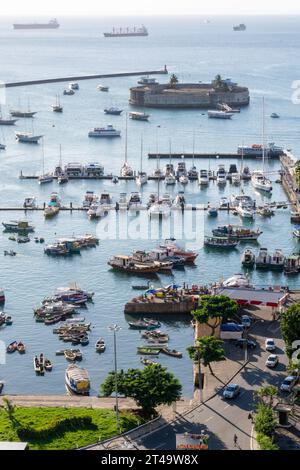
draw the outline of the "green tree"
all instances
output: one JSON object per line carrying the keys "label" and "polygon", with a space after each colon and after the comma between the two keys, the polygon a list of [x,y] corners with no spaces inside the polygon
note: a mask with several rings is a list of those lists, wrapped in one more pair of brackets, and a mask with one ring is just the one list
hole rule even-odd
{"label": "green tree", "polygon": [[198,338],[196,342],[196,346],[192,346],[188,348],[189,355],[193,360],[197,361],[199,357],[203,362],[204,366],[208,366],[210,371],[213,376],[214,374],[211,365],[212,362],[219,362],[225,360],[225,352],[223,346],[224,342],[218,339],[213,336],[206,336],[201,338]]}
{"label": "green tree", "polygon": [[217,89],[225,92],[229,90],[228,84],[224,82],[220,74],[217,74],[215,77],[214,81],[213,79],[213,86]]}
{"label": "green tree", "polygon": [[176,84],[177,85],[179,81],[177,76],[173,73],[170,78],[169,83],[170,88],[176,88]]}
{"label": "green tree", "polygon": [[[120,371],[117,376],[118,392],[134,399],[146,415],[151,415],[155,412],[155,408],[162,404],[170,405],[180,398],[182,387],[177,378],[164,367],[159,364],[151,364],[142,369],[129,369],[126,371]],[[115,390],[115,375],[112,371],[101,386],[104,396],[110,396]]]}
{"label": "green tree", "polygon": [[270,407],[265,405],[264,403],[260,402],[257,406],[256,410],[256,414],[254,417],[254,421],[255,429],[257,433],[261,433],[270,437],[273,435],[276,422],[273,411]]}
{"label": "green tree", "polygon": [[211,335],[214,336],[216,328],[221,324],[223,320],[226,320],[236,315],[238,311],[238,306],[237,302],[224,295],[218,295],[214,296],[210,295],[203,295],[199,301],[198,308],[191,313],[199,323],[206,324],[211,328]]}
{"label": "green tree", "polygon": [[277,395],[278,392],[276,387],[272,385],[267,385],[269,386],[262,387],[255,392],[255,396],[263,403],[270,408],[272,408],[273,407],[274,399]]}
{"label": "green tree", "polygon": [[15,417],[15,413],[16,407],[9,399],[5,398],[3,398],[3,403],[2,407],[7,417],[11,423],[13,427],[15,427],[17,423],[17,421]]}
{"label": "green tree", "polygon": [[280,320],[280,327],[282,336],[286,344],[286,351],[288,356],[291,357],[293,351],[292,346],[293,342],[300,339],[300,302],[289,307],[285,312],[281,313]]}
{"label": "green tree", "polygon": [[266,450],[268,451],[279,450],[279,448],[273,441],[273,439],[266,435],[261,433],[258,433],[256,439],[260,447],[260,450]]}

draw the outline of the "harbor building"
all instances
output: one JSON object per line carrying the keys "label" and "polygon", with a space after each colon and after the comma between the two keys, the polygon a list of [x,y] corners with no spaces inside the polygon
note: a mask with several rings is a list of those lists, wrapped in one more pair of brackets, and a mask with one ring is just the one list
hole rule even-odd
{"label": "harbor building", "polygon": [[214,80],[210,83],[178,83],[156,84],[151,85],[137,86],[130,88],[130,96],[129,101],[130,105],[158,108],[217,108],[220,103],[233,107],[239,107],[248,105],[250,100],[249,89],[219,78]]}

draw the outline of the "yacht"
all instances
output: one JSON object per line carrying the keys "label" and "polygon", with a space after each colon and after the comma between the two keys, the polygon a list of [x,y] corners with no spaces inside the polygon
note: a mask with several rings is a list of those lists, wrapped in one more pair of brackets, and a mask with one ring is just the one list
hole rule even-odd
{"label": "yacht", "polygon": [[86,192],[82,205],[82,207],[87,209],[92,205],[90,204],[97,202],[99,197],[95,196],[94,191],[86,191]]}
{"label": "yacht", "polygon": [[107,86],[106,86],[99,84],[97,87],[98,90],[103,92],[107,92],[109,91],[109,87]]}
{"label": "yacht", "polygon": [[112,199],[109,193],[108,192],[104,192],[100,194],[99,202],[100,206],[106,211],[113,208],[113,204]]}
{"label": "yacht", "polygon": [[91,219],[97,219],[102,217],[105,215],[105,211],[103,207],[99,204],[99,200],[98,202],[92,202],[87,212],[88,217]]}
{"label": "yacht", "polygon": [[195,165],[193,165],[188,172],[188,176],[189,180],[198,180],[198,175],[199,175]]}
{"label": "yacht", "polygon": [[228,209],[229,207],[229,202],[227,197],[222,197],[219,202],[219,208],[222,209]]}
{"label": "yacht", "polygon": [[174,174],[170,172],[171,173],[166,174],[164,181],[165,185],[172,185],[176,184],[176,178]]}
{"label": "yacht", "polygon": [[74,95],[75,93],[76,92],[72,89],[64,89],[63,94],[64,95]]}
{"label": "yacht", "polygon": [[242,202],[236,207],[236,209],[237,213],[243,218],[253,219],[254,217],[254,211],[253,207],[249,205]]}
{"label": "yacht", "polygon": [[54,112],[59,112],[59,113],[63,112],[63,106],[61,106],[59,98],[58,94],[56,97],[56,103],[51,105],[53,113]]}
{"label": "yacht", "polygon": [[163,176],[163,172],[160,168],[156,168],[153,172],[153,177],[158,179],[162,179],[164,175]]}
{"label": "yacht", "polygon": [[230,112],[219,110],[208,110],[208,112],[207,113],[209,118],[224,119],[231,119],[231,117],[235,114]]}
{"label": "yacht", "polygon": [[270,180],[264,176],[264,174],[260,171],[254,171],[252,174],[251,181],[254,188],[265,192],[271,192],[272,190],[272,184]]}
{"label": "yacht", "polygon": [[12,110],[11,109],[10,114],[12,117],[29,118],[33,118],[34,116],[37,112],[33,112],[29,110],[27,111],[16,110]]}
{"label": "yacht", "polygon": [[50,173],[45,173],[47,174],[40,175],[38,178],[38,183],[40,184],[44,184],[49,183],[53,181],[53,175]]}
{"label": "yacht", "polygon": [[174,165],[172,163],[168,163],[165,166],[165,168],[164,173],[166,177],[169,174],[174,174]]}
{"label": "yacht", "polygon": [[241,183],[241,177],[239,173],[232,173],[231,178],[232,184],[235,185],[240,185]]}
{"label": "yacht", "polygon": [[132,192],[129,199],[128,204],[128,209],[132,211],[138,211],[145,208],[144,207],[142,201],[141,196],[139,192]]}
{"label": "yacht", "polygon": [[186,205],[186,201],[185,196],[183,191],[180,191],[175,198],[172,207],[174,209],[184,209],[185,205]]}
{"label": "yacht", "polygon": [[226,175],[225,166],[223,165],[218,165],[217,174],[216,172],[217,179],[217,183],[218,185],[222,185],[226,184]]}
{"label": "yacht", "polygon": [[69,88],[73,90],[78,90],[79,88],[79,84],[76,82],[70,82],[69,84]]}
{"label": "yacht", "polygon": [[252,268],[255,264],[255,256],[252,250],[248,248],[243,252],[241,259],[241,262],[244,267]]}
{"label": "yacht", "polygon": [[264,155],[268,158],[273,157],[278,157],[284,153],[284,148],[279,146],[277,146],[273,143],[269,143],[268,145],[256,144],[250,145],[252,146],[239,145],[237,150],[237,153],[240,155],[258,157],[263,157]]}
{"label": "yacht", "polygon": [[249,206],[253,208],[254,208],[255,204],[255,201],[249,196],[243,194],[239,195],[234,195],[234,194],[230,196],[230,206],[234,208],[238,207],[241,203]]}
{"label": "yacht", "polygon": [[133,175],[133,171],[128,162],[126,162],[122,165],[121,170],[121,176],[124,177],[132,177]]}
{"label": "yacht", "polygon": [[150,218],[155,217],[153,218],[158,217],[166,218],[170,217],[171,211],[169,204],[164,202],[163,204],[162,200],[160,200],[151,205],[148,211]]}
{"label": "yacht", "polygon": [[244,167],[242,171],[241,178],[244,180],[250,180],[251,178],[251,174],[250,170],[248,166]]}
{"label": "yacht", "polygon": [[29,224],[30,223],[26,220],[13,220],[9,222],[2,222],[2,224],[7,232],[32,232],[36,229],[35,228],[34,226]]}
{"label": "yacht", "polygon": [[199,185],[204,186],[208,185],[209,183],[208,171],[205,169],[201,169],[199,175]]}
{"label": "yacht", "polygon": [[146,172],[141,171],[138,174],[137,178],[136,176],[136,184],[140,186],[144,185],[148,181],[148,177]]}
{"label": "yacht", "polygon": [[256,257],[256,262],[255,262],[257,270],[258,269],[268,269],[271,263],[271,256],[268,252],[267,248],[260,248],[259,251],[258,255]]}
{"label": "yacht", "polygon": [[44,135],[35,135],[31,132],[15,132],[15,136],[17,141],[19,142],[26,143],[36,143],[36,145],[39,141],[43,136]]}
{"label": "yacht", "polygon": [[151,78],[148,76],[143,76],[145,77],[141,77],[137,82],[138,84],[145,85],[157,85],[158,83],[156,79],[155,78]]}
{"label": "yacht", "polygon": [[35,197],[28,197],[24,199],[23,207],[26,209],[35,209],[37,208],[37,204],[36,199]]}
{"label": "yacht", "polygon": [[189,180],[187,175],[182,174],[179,178],[179,182],[184,185],[187,184],[188,184]]}
{"label": "yacht", "polygon": [[120,196],[117,204],[118,204],[119,211],[120,210],[126,210],[128,209],[128,205],[127,194],[125,193],[120,193]]}
{"label": "yacht", "polygon": [[272,255],[271,260],[270,269],[273,270],[283,270],[285,263],[286,258],[285,257],[281,249],[275,249],[275,250]]}
{"label": "yacht", "polygon": [[109,107],[111,108],[106,108],[104,109],[104,113],[110,115],[122,115],[120,114],[124,111],[122,109],[115,107]]}
{"label": "yacht", "polygon": [[179,180],[180,176],[187,175],[186,165],[184,161],[179,161],[177,164],[176,171],[176,175]]}
{"label": "yacht", "polygon": [[89,131],[88,136],[91,137],[108,137],[110,138],[115,137],[119,137],[121,136],[121,132],[120,130],[116,130],[112,125],[107,125],[106,127],[98,128],[100,127],[93,128],[93,129]]}
{"label": "yacht", "polygon": [[149,114],[141,112],[131,112],[130,111],[129,116],[132,120],[149,121],[148,120],[150,116]]}

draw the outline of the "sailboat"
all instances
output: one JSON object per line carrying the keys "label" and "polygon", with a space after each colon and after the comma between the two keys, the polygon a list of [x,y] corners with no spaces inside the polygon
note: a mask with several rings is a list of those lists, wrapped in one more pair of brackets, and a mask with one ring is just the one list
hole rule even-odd
{"label": "sailboat", "polygon": [[45,173],[44,166],[44,139],[42,142],[42,175],[39,176],[38,180],[39,184],[43,184],[52,182],[53,180],[53,175],[49,173]]}
{"label": "sailboat", "polygon": [[167,185],[175,185],[176,183],[176,178],[174,172],[174,168],[171,162],[172,153],[171,148],[171,140],[169,140],[169,156],[170,158],[169,165],[166,165],[165,178],[164,182],[166,186]]}
{"label": "sailboat", "polygon": [[14,119],[7,117],[9,118],[3,118],[2,113],[1,106],[0,108],[0,125],[15,125],[15,124],[18,120],[19,119]]}
{"label": "sailboat", "polygon": [[39,143],[39,140],[44,136],[42,135],[35,135],[33,125],[33,121],[31,127],[32,127],[32,131],[31,132],[25,131],[15,131],[15,135],[16,139],[18,142],[27,143],[35,143],[35,144]]}
{"label": "sailboat", "polygon": [[33,111],[30,110],[30,105],[28,100],[28,107],[27,111],[19,109],[11,110],[10,111],[10,115],[14,117],[29,118],[33,118],[34,116],[37,112]]}
{"label": "sailboat", "polygon": [[[157,198],[150,206],[148,210],[148,214],[151,219],[151,217],[158,218],[166,218],[170,217],[171,211],[172,202],[169,195],[165,195],[160,200],[160,178],[157,178],[157,185],[158,187]],[[158,169],[160,169],[159,166],[159,155],[158,158]]]}
{"label": "sailboat", "polygon": [[195,132],[193,132],[193,153],[192,166],[188,172],[188,179],[191,180],[198,180],[198,174],[199,174],[194,163],[195,163]]}
{"label": "sailboat", "polygon": [[126,112],[126,123],[125,142],[125,159],[124,163],[121,168],[121,176],[124,177],[132,177],[133,175],[133,171],[127,161],[127,151],[128,143],[127,145],[128,137],[128,116]]}
{"label": "sailboat", "polygon": [[60,156],[59,160],[59,164],[56,168],[57,179],[58,184],[62,184],[67,183],[69,179],[67,174],[63,171],[62,160],[61,144],[60,143],[59,150]]}
{"label": "sailboat", "polygon": [[140,160],[141,165],[140,166],[140,170],[136,179],[136,184],[140,186],[141,186],[147,183],[148,180],[147,173],[142,170],[142,166],[143,150],[143,136],[141,136],[141,153]]}
{"label": "sailboat", "polygon": [[272,190],[272,185],[271,181],[267,178],[266,178],[264,174],[265,166],[265,149],[266,151],[265,142],[265,111],[264,96],[263,98],[263,111],[262,134],[262,158],[263,160],[262,171],[259,170],[253,171],[251,178],[252,185],[255,189],[270,193]]}
{"label": "sailboat", "polygon": [[56,95],[56,100],[55,104],[53,104],[51,105],[53,113],[54,112],[61,112],[59,113],[63,112],[63,106],[61,106],[60,102],[59,95]]}

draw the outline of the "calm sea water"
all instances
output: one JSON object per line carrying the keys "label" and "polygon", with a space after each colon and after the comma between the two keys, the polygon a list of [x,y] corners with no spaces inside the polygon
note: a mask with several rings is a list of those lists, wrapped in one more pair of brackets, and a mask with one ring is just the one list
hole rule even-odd
{"label": "calm sea water", "polygon": [[[210,24],[203,24],[203,18],[191,19],[149,18],[146,23],[150,33],[148,38],[105,39],[101,32],[111,29],[112,25],[141,24],[145,19],[126,20],[118,18],[94,19],[60,19],[61,27],[58,31],[13,31],[11,25],[16,18],[1,20],[0,29],[1,80],[8,81],[36,78],[162,68],[164,64],[183,81],[209,81],[218,73],[250,88],[251,105],[230,121],[210,120],[198,110],[151,110],[150,123],[128,122],[128,154],[130,163],[138,171],[140,163],[140,138],[143,133],[144,145],[143,166],[149,173],[157,164],[147,159],[147,151],[155,151],[157,141],[160,151],[168,151],[170,138],[174,152],[191,151],[194,131],[196,151],[235,151],[238,144],[261,142],[261,104],[263,95],[266,101],[266,132],[269,140],[293,149],[296,155],[300,149],[299,139],[300,107],[291,103],[292,82],[300,78],[298,55],[300,43],[299,18],[251,18],[247,19],[247,32],[234,34],[231,26],[245,18],[213,18]],[[84,288],[95,291],[95,301],[82,313],[93,325],[89,346],[85,347],[83,365],[90,372],[94,395],[113,364],[113,342],[107,326],[116,322],[123,328],[118,334],[118,350],[119,368],[141,366],[135,349],[141,342],[138,332],[129,331],[123,311],[124,304],[136,294],[130,286],[143,281],[108,271],[107,259],[115,253],[130,253],[134,248],[150,249],[157,245],[157,240],[103,240],[97,248],[67,260],[48,258],[43,253],[43,245],[32,243],[16,246],[6,234],[0,233],[1,250],[16,249],[18,257],[0,257],[0,285],[5,288],[7,301],[4,309],[14,317],[14,325],[1,329],[0,337],[6,344],[16,339],[26,342],[28,352],[23,356],[15,354],[7,357],[7,363],[0,366],[0,379],[6,381],[5,392],[10,393],[64,393],[64,371],[67,364],[64,358],[54,356],[55,351],[64,346],[52,332],[52,328],[34,322],[33,307],[58,287],[76,281]],[[64,84],[42,85],[8,90],[2,113],[20,105],[39,111],[34,120],[34,131],[45,135],[45,168],[52,171],[58,162],[60,143],[64,163],[100,161],[104,164],[105,172],[118,174],[124,158],[124,139],[125,117],[104,116],[103,110],[106,106],[117,105],[128,111],[129,87],[136,83],[136,77],[100,80],[110,87],[109,93],[99,93],[96,89],[99,80],[80,82],[80,89],[75,95],[60,98],[65,110],[61,116],[51,112],[56,93],[62,94]],[[19,181],[20,169],[26,174],[39,174],[42,166],[41,146],[29,146],[14,142],[14,129],[2,128],[0,141],[6,141],[7,151],[1,151],[0,206],[21,205],[25,197],[35,195],[40,203],[48,200],[51,191],[57,190],[64,203],[80,204],[86,190],[109,191],[116,200],[120,192],[130,192],[136,189],[134,183],[89,182],[77,181],[58,188],[55,183],[41,187],[34,181]],[[207,252],[199,246],[199,254],[196,267],[174,272],[174,277],[160,275],[155,284],[184,283],[208,283],[241,271],[240,262],[243,245],[230,253]],[[28,217],[36,226],[36,233],[50,243],[56,237],[97,231],[97,224],[88,221],[86,214],[61,212],[55,220],[45,221],[41,213],[33,213]],[[256,219],[250,226],[263,228],[260,244],[272,250],[282,248],[286,254],[297,248],[287,210],[279,210],[271,220]],[[193,340],[193,332],[188,323],[178,319],[163,319],[162,329],[170,333],[170,347],[184,351]],[[184,189],[189,203],[218,202],[220,198],[239,191],[228,184],[222,191],[213,184],[201,191],[195,182]],[[192,371],[186,353],[181,361],[163,356],[158,360],[169,367],[182,381],[185,396],[192,393]],[[90,128],[111,123],[123,131],[123,138],[110,141],[88,139],[87,133]],[[287,279],[282,274],[254,272],[250,275],[257,285],[281,284],[299,287],[298,278]],[[32,365],[33,355],[42,351],[54,361],[54,372],[35,378]],[[237,223],[239,218],[223,212],[213,221],[203,215],[204,231],[208,234],[216,224]],[[94,344],[99,336],[106,338],[107,350],[102,356],[94,353]],[[287,199],[280,185],[274,183],[273,200],[281,201]],[[209,161],[197,161],[197,167],[216,169],[218,163],[214,158]],[[20,118],[16,130],[31,130],[31,122]],[[143,190],[143,199],[157,189],[154,182],[149,182]],[[253,192],[250,184],[246,183],[243,189],[260,203],[263,197]],[[277,180],[278,162],[270,162],[271,179]],[[12,212],[1,212],[1,222],[20,216]],[[282,116],[277,120],[268,119],[272,111]],[[249,161],[251,169],[259,167],[260,162]],[[178,185],[171,191],[175,194],[182,188]],[[225,160],[226,166],[237,161]],[[160,81],[167,81],[167,76],[161,76]]]}

